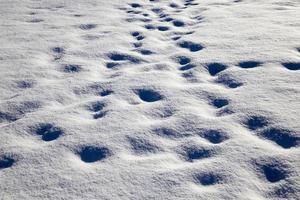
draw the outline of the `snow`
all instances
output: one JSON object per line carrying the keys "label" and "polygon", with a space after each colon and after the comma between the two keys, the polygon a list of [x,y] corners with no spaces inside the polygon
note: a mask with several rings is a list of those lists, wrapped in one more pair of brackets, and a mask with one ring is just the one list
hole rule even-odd
{"label": "snow", "polygon": [[155,0],[146,1],[114,0],[109,1],[99,0],[54,1],[40,0],[8,1],[0,0],[0,7],[0,95],[0,199],[78,199],[223,199],[261,200],[270,199],[300,199],[300,193],[300,102],[300,3],[296,0]]}

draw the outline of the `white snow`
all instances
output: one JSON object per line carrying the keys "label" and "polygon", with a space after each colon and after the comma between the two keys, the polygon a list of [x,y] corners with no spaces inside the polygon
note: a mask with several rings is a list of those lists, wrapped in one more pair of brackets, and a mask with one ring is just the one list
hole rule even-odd
{"label": "white snow", "polygon": [[300,2],[296,0],[223,0],[97,0],[54,1],[46,0],[0,1],[0,192],[0,199],[48,199],[55,200],[74,199],[78,200],[95,199],[214,199],[264,200],[269,199],[300,199],[300,22]]}

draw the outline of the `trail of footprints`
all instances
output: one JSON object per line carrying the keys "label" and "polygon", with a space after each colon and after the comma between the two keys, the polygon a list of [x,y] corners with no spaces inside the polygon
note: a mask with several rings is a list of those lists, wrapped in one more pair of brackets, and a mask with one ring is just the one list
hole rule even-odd
{"label": "trail of footprints", "polygon": [[[278,147],[284,149],[294,148],[300,146],[300,139],[298,135],[287,129],[278,128],[267,119],[262,116],[251,116],[243,122],[244,126],[259,137],[263,139],[271,142]],[[185,162],[193,163],[203,159],[208,159],[217,155],[220,145],[231,138],[223,131],[215,129],[202,130],[198,135],[214,146],[201,147],[194,145],[187,145],[181,146],[178,155]],[[143,17],[131,17],[126,21],[133,22],[142,21],[146,31],[152,31],[157,30],[163,32],[168,32],[172,30],[171,25],[176,28],[189,26],[184,22],[177,19],[173,19],[169,14],[165,14],[161,8],[154,8],[150,10],[158,16],[158,20],[170,24],[157,26],[151,24],[152,20],[141,4],[132,3],[126,13],[130,15],[140,15]],[[263,159],[250,163],[254,166],[257,167],[266,181],[273,183],[284,180],[289,174],[289,168],[275,159],[270,158],[265,160]],[[82,161],[86,163],[92,163],[103,161],[114,155],[112,150],[104,146],[83,145],[74,151]],[[243,84],[223,72],[230,67],[222,63],[207,63],[205,67],[208,73],[217,84],[222,84],[230,89],[241,87]],[[66,134],[63,128],[57,126],[51,123],[40,123],[30,128],[32,134],[44,142],[54,142]],[[13,105],[17,108],[15,113],[0,111],[0,122],[12,122],[17,120],[28,112],[32,112],[41,107],[40,102],[24,102],[19,105]],[[116,51],[105,54],[109,60],[106,64],[107,69],[115,69],[122,66],[125,62],[137,65],[145,61],[138,57],[129,54]],[[161,147],[142,138],[127,137],[127,141],[131,146],[134,153],[140,156],[147,154],[155,154],[163,151]],[[216,172],[207,170],[209,171],[195,174],[194,178],[196,183],[205,186],[209,186],[220,184],[225,181],[222,175]],[[186,49],[187,54],[192,53],[197,53],[208,48],[200,43],[184,40],[181,35],[175,35],[169,39],[174,40],[174,47]],[[132,92],[144,103],[153,103],[164,100],[166,97],[158,91],[151,89],[140,88]],[[143,56],[148,56],[155,53],[150,50],[142,48],[143,42],[146,38],[142,32],[134,31],[130,33],[136,42],[133,43],[134,51],[139,52]],[[162,127],[151,131],[158,136],[170,139],[180,140],[180,138],[191,136],[166,127]],[[109,112],[104,108],[108,105],[100,101],[96,101],[87,106],[94,120],[100,120]],[[190,71],[199,66],[193,63],[193,59],[185,55],[177,56],[173,59],[178,66],[178,70],[182,72]],[[10,168],[18,161],[14,155],[3,153],[0,157],[0,169]],[[61,66],[61,72],[75,75],[82,71],[82,65],[71,63],[67,63]],[[220,97],[212,97],[208,103],[218,109],[222,109],[231,103],[228,99]],[[169,6],[179,13],[190,6],[198,5],[192,0],[186,0],[182,6],[172,2]],[[261,67],[264,63],[257,61],[244,61],[237,64],[238,67],[249,70],[252,68]],[[58,46],[51,49],[54,61],[62,60],[67,50]],[[21,89],[30,89],[36,85],[35,80],[22,80],[17,82],[17,87]],[[294,62],[285,62],[281,65],[290,71],[296,71],[300,69],[300,63]],[[80,24],[78,28],[83,31],[88,31],[97,27],[97,24]],[[115,91],[107,90],[103,90],[98,93],[102,97],[111,95]],[[283,189],[279,187],[277,193],[291,192]],[[43,20],[36,19],[29,22],[34,23],[44,22]],[[198,16],[199,22],[203,18]],[[159,1],[149,0],[154,3]]]}

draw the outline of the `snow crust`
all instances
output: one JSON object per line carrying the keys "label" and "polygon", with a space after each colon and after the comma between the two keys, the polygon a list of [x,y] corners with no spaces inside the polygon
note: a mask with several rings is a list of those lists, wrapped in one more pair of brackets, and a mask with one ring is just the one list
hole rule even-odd
{"label": "snow crust", "polygon": [[197,199],[230,200],[300,199],[300,18],[300,2],[296,0],[148,0],[141,1],[119,0],[54,0],[0,0],[0,199],[47,199],[51,200],[122,199]]}

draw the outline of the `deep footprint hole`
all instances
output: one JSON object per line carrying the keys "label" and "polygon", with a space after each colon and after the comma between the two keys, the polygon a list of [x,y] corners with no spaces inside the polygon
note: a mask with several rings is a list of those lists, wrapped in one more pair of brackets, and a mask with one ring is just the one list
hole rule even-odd
{"label": "deep footprint hole", "polygon": [[100,111],[96,113],[93,115],[94,120],[95,119],[99,119],[104,117],[105,115],[106,117],[107,111]]}
{"label": "deep footprint hole", "polygon": [[228,100],[227,99],[219,98],[218,99],[214,99],[212,103],[213,103],[213,105],[217,108],[221,108],[229,104]]}
{"label": "deep footprint hole", "polygon": [[143,55],[150,55],[155,53],[150,50],[144,49],[139,49],[138,52],[139,52]]}
{"label": "deep footprint hole", "polygon": [[81,69],[80,65],[70,64],[69,65],[65,65],[63,71],[67,73],[75,73],[81,71]]}
{"label": "deep footprint hole", "polygon": [[195,160],[197,160],[211,157],[212,155],[213,154],[211,150],[203,149],[205,148],[188,147],[189,148],[185,148],[185,156],[187,161],[192,162]]}
{"label": "deep footprint hole", "polygon": [[136,92],[140,98],[142,100],[146,102],[153,102],[158,101],[164,98],[163,97],[160,93],[159,93],[153,90],[145,89],[140,89],[136,90]]}
{"label": "deep footprint hole", "polygon": [[171,3],[168,5],[172,8],[178,8],[180,6],[175,3]]}
{"label": "deep footprint hole", "polygon": [[198,181],[201,185],[205,186],[214,185],[220,183],[222,180],[220,176],[215,174],[211,172],[207,173],[203,173],[196,176],[196,181]]}
{"label": "deep footprint hole", "polygon": [[178,56],[176,59],[179,64],[181,65],[185,65],[191,62],[191,59],[185,56]]}
{"label": "deep footprint hole", "polygon": [[270,158],[270,160],[268,161],[259,161],[255,163],[255,164],[266,180],[272,183],[278,182],[286,178],[288,174],[288,171],[286,170],[286,166],[284,165],[275,158]]}
{"label": "deep footprint hole", "polygon": [[185,26],[184,22],[183,22],[179,20],[175,20],[171,22],[173,23],[173,25],[177,27],[181,27]]}
{"label": "deep footprint hole", "polygon": [[203,137],[206,139],[210,142],[214,144],[218,144],[223,142],[224,141],[228,139],[228,136],[224,133],[218,130],[208,130],[203,133]]}
{"label": "deep footprint hole", "polygon": [[53,125],[49,123],[43,123],[41,124],[40,124],[36,127],[35,134],[40,135],[42,136],[42,140],[43,140],[47,142],[52,141],[57,139],[64,133],[62,129]]}
{"label": "deep footprint hole", "polygon": [[141,60],[133,56],[126,54],[114,52],[115,53],[110,53],[107,55],[111,60],[116,61],[129,61],[133,63],[136,63],[137,64],[141,62]]}
{"label": "deep footprint hole", "polygon": [[211,76],[214,76],[223,71],[227,68],[227,66],[221,63],[211,63],[207,65],[207,67],[208,71]]}
{"label": "deep footprint hole", "polygon": [[106,66],[108,69],[112,69],[117,67],[120,66],[120,63],[116,62],[108,62],[107,64],[106,62]]}
{"label": "deep footprint hole", "polygon": [[290,62],[286,63],[282,63],[282,65],[286,68],[290,70],[300,70],[300,63],[293,62]]}
{"label": "deep footprint hole", "polygon": [[261,116],[252,116],[250,117],[249,117],[245,123],[250,130],[258,130],[256,129],[262,128],[268,125],[268,121],[265,117]]}
{"label": "deep footprint hole", "polygon": [[98,102],[100,101],[92,103],[89,107],[89,110],[93,112],[98,112],[102,110],[103,110],[103,109],[105,106],[106,105],[102,102]]}
{"label": "deep footprint hole", "polygon": [[103,90],[100,92],[100,96],[104,97],[105,96],[111,95],[113,92],[112,90]]}
{"label": "deep footprint hole", "polygon": [[238,63],[239,67],[247,69],[250,68],[254,68],[262,65],[264,63],[257,61],[242,61],[244,62],[240,62],[239,65]]}
{"label": "deep footprint hole", "polygon": [[61,54],[64,53],[64,49],[61,47],[54,47],[53,46],[52,51],[57,54]]}
{"label": "deep footprint hole", "polygon": [[14,164],[15,160],[15,159],[9,156],[3,155],[5,156],[1,156],[0,159],[0,169],[8,168],[12,166]]}
{"label": "deep footprint hole", "polygon": [[136,37],[136,40],[140,41],[146,38],[142,35],[140,35]]}
{"label": "deep footprint hole", "polygon": [[275,166],[271,165],[264,165],[262,168],[265,176],[268,181],[272,183],[277,182],[285,178],[286,175],[285,174],[281,169]]}
{"label": "deep footprint hole", "polygon": [[112,155],[109,149],[105,147],[99,146],[85,146],[81,148],[78,153],[79,154],[82,161],[87,163],[91,163],[103,160]]}
{"label": "deep footprint hole", "polygon": [[155,28],[155,26],[150,24],[148,24],[144,26],[146,29],[150,30],[154,30]]}
{"label": "deep footprint hole", "polygon": [[200,44],[188,41],[183,41],[179,42],[176,44],[182,48],[184,48],[190,50],[192,52],[196,52],[202,50],[204,47]]}
{"label": "deep footprint hole", "polygon": [[159,26],[156,28],[160,31],[168,31],[170,28],[166,26]]}
{"label": "deep footprint hole", "polygon": [[270,128],[266,130],[264,130],[261,134],[261,136],[266,139],[270,140],[274,142],[280,146],[286,149],[287,149],[298,146],[300,141],[300,138],[292,133],[291,131],[284,129],[274,128]]}
{"label": "deep footprint hole", "polygon": [[166,22],[170,22],[174,20],[174,19],[170,17],[167,17],[162,20],[162,21]]}
{"label": "deep footprint hole", "polygon": [[136,31],[134,32],[133,32],[130,34],[134,37],[136,37],[140,35],[140,33]]}
{"label": "deep footprint hole", "polygon": [[137,3],[133,3],[129,5],[133,8],[138,8],[143,7],[139,4]]}

